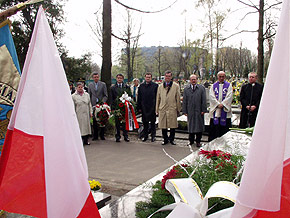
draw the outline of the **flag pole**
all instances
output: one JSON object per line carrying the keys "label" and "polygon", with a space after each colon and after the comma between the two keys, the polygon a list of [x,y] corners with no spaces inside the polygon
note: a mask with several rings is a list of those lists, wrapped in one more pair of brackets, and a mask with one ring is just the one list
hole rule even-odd
{"label": "flag pole", "polygon": [[27,5],[33,4],[36,3],[43,1],[44,0],[28,0],[28,1],[21,3],[20,3],[5,10],[1,12],[0,13],[0,22],[4,21],[6,19],[11,16],[15,14],[19,11],[24,9],[26,6]]}

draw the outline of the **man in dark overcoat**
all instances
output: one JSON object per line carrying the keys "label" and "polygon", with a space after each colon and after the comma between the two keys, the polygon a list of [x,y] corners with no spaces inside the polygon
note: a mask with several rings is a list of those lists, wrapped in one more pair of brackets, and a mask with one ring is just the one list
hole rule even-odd
{"label": "man in dark overcoat", "polygon": [[239,127],[242,128],[253,127],[255,124],[256,119],[262,94],[263,90],[263,85],[260,84],[256,82],[257,78],[257,74],[253,72],[252,72],[248,74],[249,83],[247,84],[242,86],[240,94],[240,99],[242,106],[240,121],[240,123]]}
{"label": "man in dark overcoat", "polygon": [[[91,103],[93,107],[93,110],[95,110],[96,103],[97,104],[102,103],[106,103],[108,99],[108,94],[107,90],[106,85],[105,83],[99,80],[99,74],[97,73],[93,73],[92,77],[94,81],[95,82],[90,83],[88,88],[88,92],[90,96]],[[103,140],[105,140],[105,135],[104,137],[105,131],[105,127],[100,127],[97,122],[95,116],[93,116],[93,139],[91,140],[98,140],[99,133],[98,135],[99,129],[100,131],[100,138]]]}
{"label": "man in dark overcoat", "polygon": [[191,75],[190,78],[190,84],[188,85],[184,88],[182,108],[183,112],[187,117],[188,122],[189,142],[188,144],[191,145],[196,141],[196,145],[197,147],[201,147],[201,143],[202,133],[204,130],[204,114],[205,114],[207,110],[206,103],[206,93],[205,88],[201,85],[197,84],[197,75]]}
{"label": "man in dark overcoat", "polygon": [[[111,86],[111,96],[112,100],[111,107],[112,110],[116,110],[117,108],[117,104],[118,100],[124,93],[125,91],[130,97],[132,96],[130,88],[131,87],[124,83],[124,78],[123,74],[119,74],[115,77],[117,81],[115,85]],[[124,139],[127,143],[128,142],[130,141],[128,137],[128,132],[126,129],[126,125],[125,123],[121,123],[119,119],[115,118],[115,122],[116,134],[115,133],[116,142],[120,142],[121,137],[120,132],[120,131],[122,128]]]}
{"label": "man in dark overcoat", "polygon": [[144,137],[142,141],[144,141],[144,142],[148,139],[148,135],[149,123],[150,121],[151,129],[151,140],[153,143],[156,139],[155,140],[156,134],[156,128],[155,124],[156,120],[156,115],[155,111],[156,103],[156,97],[158,86],[156,83],[152,82],[152,74],[148,71],[145,75],[145,81],[139,87],[138,91],[137,106],[137,110],[142,113],[142,120],[144,127]]}

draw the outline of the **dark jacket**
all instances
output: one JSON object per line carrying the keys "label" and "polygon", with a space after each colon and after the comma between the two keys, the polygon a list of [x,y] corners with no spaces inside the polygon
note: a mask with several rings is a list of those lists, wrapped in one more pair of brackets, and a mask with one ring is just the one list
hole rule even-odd
{"label": "dark jacket", "polygon": [[184,88],[183,98],[183,102],[182,106],[184,115],[185,114],[187,114],[188,126],[188,132],[191,133],[196,133],[203,132],[205,127],[204,126],[204,116],[200,114],[202,113],[201,112],[207,113],[206,98],[206,93],[205,89],[202,85],[196,84],[196,88],[194,91],[192,88],[191,83]]}
{"label": "dark jacket", "polygon": [[[240,128],[244,128],[248,127],[246,123],[250,122],[251,126],[254,126],[257,114],[259,107],[260,102],[263,90],[263,85],[259,84],[260,83],[255,83],[255,84],[253,87],[251,84],[247,84],[243,86],[242,86],[240,94],[240,99],[242,106],[240,124]],[[249,113],[249,111],[245,107],[251,105],[255,105],[256,107],[255,111]],[[250,114],[249,119],[248,116],[249,114]]]}
{"label": "dark jacket", "polygon": [[122,88],[119,88],[117,82],[116,84],[111,86],[111,109],[114,110],[116,109],[117,102],[120,97],[121,97],[123,93],[124,95],[124,92],[128,92],[126,93],[131,97],[132,97],[131,90],[130,91],[130,86],[126,85],[128,84],[122,83]]}
{"label": "dark jacket", "polygon": [[138,91],[137,108],[138,111],[141,110],[143,123],[145,121],[150,121],[155,118],[156,118],[155,110],[156,104],[156,98],[158,87],[159,86],[155,83],[151,81],[149,84],[146,84],[146,82],[142,83],[139,87]]}

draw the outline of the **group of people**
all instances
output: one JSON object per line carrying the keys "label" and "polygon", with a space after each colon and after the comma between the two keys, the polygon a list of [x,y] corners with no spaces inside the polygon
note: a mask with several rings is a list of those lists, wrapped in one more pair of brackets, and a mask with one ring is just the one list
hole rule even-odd
{"label": "group of people", "polygon": [[92,77],[94,82],[90,83],[88,89],[88,93],[84,88],[84,83],[79,81],[76,85],[76,89],[74,93],[72,93],[72,97],[74,104],[78,122],[80,129],[83,142],[84,145],[89,145],[88,138],[92,134],[91,125],[91,118],[93,118],[93,140],[98,140],[99,136],[101,140],[105,140],[105,127],[99,126],[95,116],[93,116],[96,104],[103,102],[103,103],[107,102],[108,98],[107,88],[105,83],[99,80],[99,73],[93,73]]}
{"label": "group of people", "polygon": [[[166,71],[164,75],[164,81],[159,85],[152,81],[152,75],[149,71],[144,76],[145,81],[139,85],[139,80],[134,78],[132,87],[124,83],[124,77],[121,73],[116,76],[116,84],[112,85],[110,89],[111,95],[111,107],[112,111],[116,110],[118,99],[126,92],[136,103],[136,111],[142,115],[143,131],[143,136],[142,141],[148,141],[150,131],[152,143],[156,140],[156,120],[158,116],[158,128],[161,129],[163,138],[162,145],[171,144],[176,146],[175,137],[175,131],[178,126],[177,118],[182,113],[187,116],[189,139],[189,145],[196,143],[196,147],[201,147],[201,142],[202,134],[205,129],[204,120],[204,116],[207,111],[207,107],[206,90],[204,86],[198,83],[198,76],[194,74],[190,76],[190,82],[184,89],[182,98],[181,96],[179,84],[173,81],[173,76],[171,71]],[[76,91],[72,96],[84,144],[89,144],[88,137],[91,133],[91,127],[90,120],[93,116],[93,140],[101,139],[105,141],[105,128],[99,126],[97,121],[93,114],[94,107],[101,102],[104,103],[108,101],[108,95],[105,83],[100,81],[98,73],[93,73],[93,82],[88,85],[88,93],[85,91],[82,83],[77,83]],[[225,72],[221,71],[217,74],[218,81],[213,84],[209,89],[209,114],[210,122],[209,141],[221,136],[227,132],[231,126],[232,109],[233,89],[231,83],[226,81],[226,76]],[[256,82],[257,78],[257,73],[249,73],[249,83],[241,87],[240,99],[242,106],[240,125],[241,129],[254,126],[263,89],[262,85]],[[115,119],[115,126],[116,132],[115,136],[116,142],[120,142],[122,130],[125,142],[129,142],[128,131],[125,127],[126,123],[122,122],[118,119]]]}

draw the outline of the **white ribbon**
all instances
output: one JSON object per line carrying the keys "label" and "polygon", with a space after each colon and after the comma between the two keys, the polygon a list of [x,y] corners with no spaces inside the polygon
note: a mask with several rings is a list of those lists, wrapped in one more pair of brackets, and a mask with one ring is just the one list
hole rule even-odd
{"label": "white ribbon", "polygon": [[230,217],[233,207],[222,210],[208,216],[206,216],[208,209],[208,199],[214,197],[218,197],[222,198],[227,199],[235,203],[236,198],[238,191],[238,186],[231,182],[225,181],[221,181],[213,184],[210,188],[204,198],[198,185],[193,179],[189,178],[180,178],[178,179],[170,179],[166,181],[165,187],[171,194],[174,198],[176,203],[163,207],[148,217],[149,218],[158,212],[168,210],[173,210],[168,216],[168,218],[206,218],[225,218]]}
{"label": "white ribbon", "polygon": [[126,100],[130,102],[132,101],[132,98],[128,96],[130,95],[127,94],[127,92],[123,92],[125,93],[119,98],[122,103],[125,103]]}

